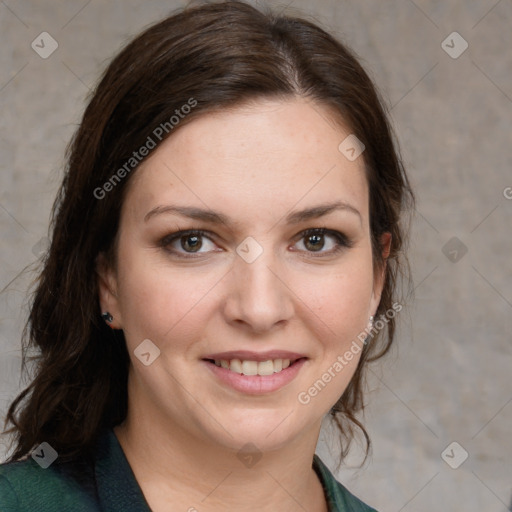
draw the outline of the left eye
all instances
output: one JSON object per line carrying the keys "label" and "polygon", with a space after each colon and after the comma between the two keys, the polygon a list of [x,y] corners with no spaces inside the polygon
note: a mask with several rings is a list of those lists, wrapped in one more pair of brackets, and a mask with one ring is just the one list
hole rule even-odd
{"label": "left eye", "polygon": [[[340,246],[349,246],[348,242],[342,233],[327,230],[322,228],[317,228],[301,233],[301,237],[299,241],[301,242],[307,252],[319,252],[328,253],[335,252],[340,249]],[[322,251],[325,247],[326,243],[325,238],[327,237],[331,239],[330,250]]]}

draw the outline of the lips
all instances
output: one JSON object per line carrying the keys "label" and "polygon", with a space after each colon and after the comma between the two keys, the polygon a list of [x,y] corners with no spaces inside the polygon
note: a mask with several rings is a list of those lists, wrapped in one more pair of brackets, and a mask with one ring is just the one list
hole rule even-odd
{"label": "lips", "polygon": [[235,351],[211,354],[203,358],[204,361],[216,377],[229,386],[245,393],[256,394],[276,391],[295,378],[300,369],[308,358],[302,354],[286,351],[274,350],[265,352]]}

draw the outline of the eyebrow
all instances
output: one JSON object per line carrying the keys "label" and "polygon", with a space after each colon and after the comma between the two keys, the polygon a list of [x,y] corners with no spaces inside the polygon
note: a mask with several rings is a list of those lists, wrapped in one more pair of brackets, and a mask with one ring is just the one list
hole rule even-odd
{"label": "eyebrow", "polygon": [[[147,213],[144,218],[144,222],[155,216],[163,214],[176,214],[193,219],[216,224],[230,225],[230,218],[219,212],[212,210],[193,207],[170,205],[162,205],[154,208]],[[350,212],[358,216],[362,225],[362,217],[359,211],[351,205],[342,201],[338,201],[333,203],[325,203],[298,211],[292,212],[286,216],[286,224],[295,224],[327,215],[335,211],[345,211]]]}

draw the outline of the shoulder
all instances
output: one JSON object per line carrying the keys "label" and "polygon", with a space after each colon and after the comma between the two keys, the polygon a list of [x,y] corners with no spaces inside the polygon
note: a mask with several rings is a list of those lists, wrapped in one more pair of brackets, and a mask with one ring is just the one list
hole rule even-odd
{"label": "shoulder", "polygon": [[328,509],[332,512],[377,512],[375,509],[367,505],[354,495],[344,486],[339,482],[335,478],[327,467],[315,453],[313,465],[322,482],[330,508]]}
{"label": "shoulder", "polygon": [[[98,510],[93,487],[95,482],[91,482],[87,471],[83,471],[78,465],[69,463],[65,464],[54,464],[44,469],[30,457],[24,460],[4,464],[0,464],[0,509],[4,512],[47,512],[62,511],[91,512]],[[87,485],[92,483],[92,487]]]}

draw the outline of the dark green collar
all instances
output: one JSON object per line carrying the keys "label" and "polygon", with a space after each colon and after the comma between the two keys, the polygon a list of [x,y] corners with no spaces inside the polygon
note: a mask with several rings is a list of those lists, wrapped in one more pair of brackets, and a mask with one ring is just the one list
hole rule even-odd
{"label": "dark green collar", "polygon": [[120,444],[112,429],[108,429],[99,439],[95,468],[95,475],[100,502],[103,510],[130,512],[150,512],[151,510],[137,482],[134,474],[127,460]]}

